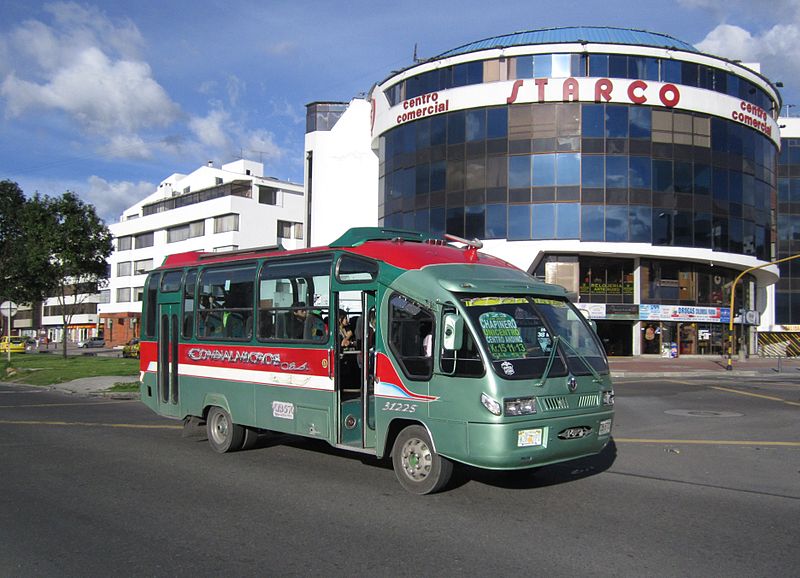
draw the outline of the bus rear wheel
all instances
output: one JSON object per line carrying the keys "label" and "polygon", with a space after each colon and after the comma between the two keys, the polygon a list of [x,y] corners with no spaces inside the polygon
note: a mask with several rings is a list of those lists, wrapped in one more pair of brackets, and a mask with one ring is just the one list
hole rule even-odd
{"label": "bus rear wheel", "polygon": [[225,453],[235,451],[241,449],[244,441],[245,433],[245,427],[233,423],[229,413],[220,407],[214,406],[210,408],[206,421],[208,440],[213,450],[219,453]]}
{"label": "bus rear wheel", "polygon": [[449,481],[453,470],[452,462],[436,453],[429,435],[424,427],[417,425],[407,427],[401,431],[395,440],[392,452],[393,467],[397,478],[401,485],[409,492],[420,495],[434,493],[444,488]]}

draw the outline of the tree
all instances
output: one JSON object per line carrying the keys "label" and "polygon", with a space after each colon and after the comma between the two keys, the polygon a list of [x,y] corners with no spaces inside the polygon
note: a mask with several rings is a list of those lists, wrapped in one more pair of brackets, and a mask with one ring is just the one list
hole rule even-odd
{"label": "tree", "polygon": [[49,249],[50,258],[47,267],[51,287],[50,294],[57,297],[61,311],[64,329],[62,338],[63,354],[66,358],[67,329],[72,319],[88,296],[98,292],[100,285],[108,278],[108,268],[106,260],[112,251],[112,235],[101,219],[97,215],[94,206],[85,203],[72,192],[67,191],[61,197],[44,199],[44,203],[55,223],[49,231],[42,231],[44,238],[43,246]]}
{"label": "tree", "polygon": [[0,182],[0,293],[4,297],[20,303],[32,303],[43,299],[52,286],[47,276],[47,271],[50,254],[48,248],[41,242],[42,235],[50,230],[54,224],[53,216],[49,214],[46,203],[37,195],[27,200],[23,192],[16,183],[5,180]]}

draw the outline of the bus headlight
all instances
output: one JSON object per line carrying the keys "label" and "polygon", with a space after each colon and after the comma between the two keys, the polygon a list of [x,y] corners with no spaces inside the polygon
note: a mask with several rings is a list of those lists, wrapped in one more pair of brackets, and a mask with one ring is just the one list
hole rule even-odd
{"label": "bus headlight", "polygon": [[510,416],[514,416],[534,414],[537,412],[536,405],[536,401],[535,397],[527,397],[525,398],[507,399],[503,401],[505,406],[504,411],[505,415]]}
{"label": "bus headlight", "polygon": [[603,405],[614,406],[614,398],[615,396],[613,388],[612,390],[604,391],[602,395]]}
{"label": "bus headlight", "polygon": [[481,402],[485,408],[493,414],[497,416],[501,416],[501,407],[499,403],[495,400],[486,394],[482,392],[480,399]]}

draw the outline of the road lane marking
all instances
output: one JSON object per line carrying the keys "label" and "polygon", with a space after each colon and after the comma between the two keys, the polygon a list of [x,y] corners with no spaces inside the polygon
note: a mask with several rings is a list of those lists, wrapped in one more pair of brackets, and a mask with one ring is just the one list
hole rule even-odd
{"label": "road lane marking", "polygon": [[782,441],[726,440],[668,439],[625,438],[621,438],[613,437],[614,442],[627,443],[652,444],[673,444],[677,445],[681,444],[696,445],[729,445],[752,446],[769,446],[792,447],[800,447],[800,441]]}
{"label": "road lane marking", "polygon": [[800,403],[790,401],[780,397],[741,391],[741,390],[717,386],[711,386],[712,389],[748,396],[769,400],[776,401],[791,405],[800,406]]}
{"label": "road lane marking", "polygon": [[131,429],[183,429],[183,425],[158,425],[136,424],[114,423],[73,422],[41,420],[0,420],[0,424],[5,425],[38,425],[61,426],[73,426],[96,427]]}
{"label": "road lane marking", "polygon": [[12,405],[0,405],[0,409],[28,408],[47,407],[60,407],[77,406],[118,404],[125,403],[138,402],[138,399],[122,399],[124,400],[103,401],[80,403],[68,403],[36,404]]}

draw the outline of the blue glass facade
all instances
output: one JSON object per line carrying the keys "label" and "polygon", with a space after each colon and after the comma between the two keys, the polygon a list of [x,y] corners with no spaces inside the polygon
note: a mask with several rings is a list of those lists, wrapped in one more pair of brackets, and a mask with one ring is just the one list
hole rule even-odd
{"label": "blue glass facade", "polygon": [[384,133],[380,169],[380,217],[384,225],[486,239],[503,238],[510,240],[575,239],[589,241],[649,243],[653,245],[695,247],[755,256],[762,260],[771,261],[772,201],[776,183],[777,147],[762,133],[730,120],[682,110],[621,104],[552,103],[515,105],[456,111],[407,123]]}
{"label": "blue glass facade", "polygon": [[[788,138],[782,140],[782,146],[779,162],[777,229],[776,258],[780,259],[800,254],[800,139]],[[776,303],[775,320],[776,324],[791,325],[800,325],[800,259],[779,264],[781,278],[776,285]]]}

